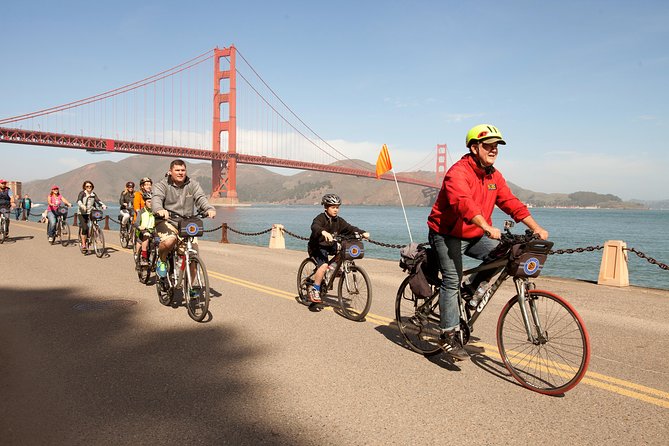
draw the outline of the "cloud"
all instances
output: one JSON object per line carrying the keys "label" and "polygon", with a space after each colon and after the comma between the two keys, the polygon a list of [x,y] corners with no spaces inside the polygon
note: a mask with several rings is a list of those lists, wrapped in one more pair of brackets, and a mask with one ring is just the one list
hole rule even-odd
{"label": "cloud", "polygon": [[580,191],[589,191],[605,194],[614,194],[625,200],[634,199],[660,200],[669,198],[669,191],[664,182],[665,166],[669,165],[669,160],[665,154],[663,159],[647,153],[637,153],[633,155],[604,153],[556,151],[535,155],[530,158],[506,158],[498,160],[496,164],[507,180],[521,187],[539,192],[550,192],[569,193]]}
{"label": "cloud", "polygon": [[449,123],[457,123],[474,118],[476,118],[484,116],[484,114],[482,113],[460,113],[458,114],[447,114],[446,117],[446,122]]}

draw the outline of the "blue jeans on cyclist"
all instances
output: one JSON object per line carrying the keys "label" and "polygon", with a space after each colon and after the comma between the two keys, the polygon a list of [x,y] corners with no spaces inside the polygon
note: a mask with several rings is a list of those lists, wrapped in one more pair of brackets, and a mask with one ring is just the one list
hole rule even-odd
{"label": "blue jeans on cyclist", "polygon": [[48,224],[47,229],[47,233],[48,237],[53,238],[55,237],[56,227],[56,218],[57,220],[56,212],[52,210],[49,210],[47,214]]}
{"label": "blue jeans on cyclist", "polygon": [[440,308],[440,328],[444,331],[459,330],[460,318],[458,299],[463,270],[462,255],[483,261],[498,244],[498,241],[486,237],[467,239],[440,234],[430,230],[429,235],[429,243],[436,251],[439,259],[442,282],[440,288],[439,304]]}

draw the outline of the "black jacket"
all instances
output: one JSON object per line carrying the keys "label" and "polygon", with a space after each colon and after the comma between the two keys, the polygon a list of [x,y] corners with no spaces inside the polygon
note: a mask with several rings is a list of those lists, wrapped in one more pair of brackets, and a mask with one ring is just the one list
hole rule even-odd
{"label": "black jacket", "polygon": [[311,226],[311,233],[308,245],[308,251],[311,252],[316,251],[322,246],[330,246],[331,244],[326,242],[322,234],[322,231],[326,231],[333,235],[333,236],[338,235],[342,236],[351,235],[354,233],[362,233],[366,231],[350,224],[340,217],[330,217],[324,212],[315,217]]}

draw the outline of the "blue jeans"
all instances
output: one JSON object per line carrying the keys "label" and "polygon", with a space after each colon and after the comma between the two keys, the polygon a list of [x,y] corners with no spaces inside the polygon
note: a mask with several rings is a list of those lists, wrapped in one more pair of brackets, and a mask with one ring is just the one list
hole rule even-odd
{"label": "blue jeans", "polygon": [[56,227],[56,215],[54,211],[50,210],[47,212],[48,224],[47,231],[48,237],[55,237]]}
{"label": "blue jeans", "polygon": [[479,260],[485,260],[489,253],[496,247],[499,242],[486,237],[466,239],[440,234],[430,230],[428,238],[431,246],[436,250],[439,260],[442,279],[439,298],[440,312],[440,329],[445,330],[459,329],[460,319],[458,302],[463,269],[462,258],[463,254]]}

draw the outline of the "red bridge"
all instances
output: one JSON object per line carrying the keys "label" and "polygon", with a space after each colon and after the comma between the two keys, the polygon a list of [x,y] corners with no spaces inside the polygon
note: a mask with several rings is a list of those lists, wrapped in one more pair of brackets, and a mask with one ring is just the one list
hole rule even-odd
{"label": "red bridge", "polygon": [[[327,172],[364,177],[375,177],[375,172],[367,166],[350,159],[318,135],[287,106],[234,47],[213,50],[213,93],[202,86],[211,69],[212,51],[137,82],[87,98],[58,106],[0,120],[0,142],[79,149],[91,152],[114,152],[212,160],[212,197],[237,204],[236,167],[238,163]],[[397,174],[396,181],[437,189],[446,170],[446,145],[437,145],[436,176],[434,181],[427,181]],[[331,164],[345,159],[361,168],[339,166]],[[238,54],[249,69],[245,73],[237,65]],[[385,174],[381,179],[393,181],[393,175]],[[210,117],[212,124],[211,130],[205,127]],[[238,75],[245,88],[238,88]]]}

